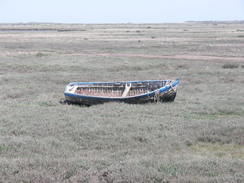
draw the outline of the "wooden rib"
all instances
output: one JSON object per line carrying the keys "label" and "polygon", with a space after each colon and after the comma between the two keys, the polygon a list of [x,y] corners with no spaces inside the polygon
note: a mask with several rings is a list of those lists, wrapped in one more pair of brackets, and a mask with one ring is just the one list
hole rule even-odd
{"label": "wooden rib", "polygon": [[[128,92],[125,89],[123,93],[122,86],[81,86],[77,87],[77,90],[75,91],[77,94],[95,96],[113,97],[117,97],[132,96],[138,95],[148,92],[146,91],[150,91],[150,88],[154,86],[152,85],[148,85],[144,86],[133,86],[127,87]],[[165,83],[160,83],[163,84]]]}
{"label": "wooden rib", "polygon": [[126,97],[128,94],[131,88],[131,82],[128,86],[126,83],[125,88],[125,89],[122,95],[122,97]]}

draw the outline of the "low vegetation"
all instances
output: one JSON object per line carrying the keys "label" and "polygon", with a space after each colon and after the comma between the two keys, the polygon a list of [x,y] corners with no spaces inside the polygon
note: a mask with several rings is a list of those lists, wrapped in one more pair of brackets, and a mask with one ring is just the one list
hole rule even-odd
{"label": "low vegetation", "polygon": [[[4,24],[0,25],[0,114],[0,182],[118,182],[186,182],[244,182],[244,102],[243,98],[244,88],[243,68],[244,54],[244,39],[237,39],[235,30],[244,30],[244,25],[236,23],[229,24],[221,22],[217,24],[192,22],[184,24],[163,24],[141,25],[128,24],[118,25],[80,25],[46,24],[36,25],[28,24],[12,25]],[[65,85],[72,81],[107,81],[161,79],[177,79],[181,80],[175,102],[138,105],[132,105],[121,103],[110,103],[88,107],[76,105],[69,105],[62,102],[64,98],[63,93]]]}
{"label": "low vegetation", "polygon": [[222,67],[225,69],[234,69],[239,67],[239,65],[237,64],[224,64]]}

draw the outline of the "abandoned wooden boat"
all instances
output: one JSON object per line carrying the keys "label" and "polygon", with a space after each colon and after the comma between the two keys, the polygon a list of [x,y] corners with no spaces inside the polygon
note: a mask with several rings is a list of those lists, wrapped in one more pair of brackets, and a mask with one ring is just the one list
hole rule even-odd
{"label": "abandoned wooden boat", "polygon": [[73,82],[68,84],[65,89],[64,93],[66,101],[71,103],[75,103],[87,105],[97,104],[101,103],[114,101],[130,103],[135,103],[158,102],[171,102],[175,100],[176,94],[176,89],[179,83],[179,79],[175,80],[151,80],[139,81],[117,82]]}

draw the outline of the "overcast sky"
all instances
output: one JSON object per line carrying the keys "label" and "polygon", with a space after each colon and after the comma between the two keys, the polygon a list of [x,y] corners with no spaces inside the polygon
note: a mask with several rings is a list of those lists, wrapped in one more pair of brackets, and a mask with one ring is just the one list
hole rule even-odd
{"label": "overcast sky", "polygon": [[46,22],[69,23],[151,23],[174,22],[181,22],[193,20],[195,21],[214,20],[244,20],[244,0],[0,0],[0,23],[17,22]]}

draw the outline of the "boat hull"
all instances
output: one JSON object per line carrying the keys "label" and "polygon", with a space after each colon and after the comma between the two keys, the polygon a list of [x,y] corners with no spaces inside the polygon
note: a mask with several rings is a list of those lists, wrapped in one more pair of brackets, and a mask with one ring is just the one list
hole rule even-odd
{"label": "boat hull", "polygon": [[[85,105],[89,105],[100,104],[108,102],[121,102],[133,104],[153,103],[154,102],[173,102],[175,98],[177,93],[176,88],[179,83],[179,80],[176,80],[170,85],[165,86],[154,91],[140,95],[135,96],[123,97],[103,97],[95,96],[81,95],[65,91],[64,93],[65,97],[67,103],[71,103]],[[83,84],[81,83],[77,83],[77,85],[79,84]]]}
{"label": "boat hull", "polygon": [[176,96],[177,91],[172,91],[163,94],[158,97],[160,98],[157,98],[154,96],[137,97],[125,98],[124,100],[123,98],[119,99],[111,99],[103,98],[85,97],[71,96],[73,95],[66,94],[65,97],[67,103],[81,104],[85,105],[89,105],[100,104],[108,102],[121,102],[133,104],[154,103],[152,102],[173,102]]}

